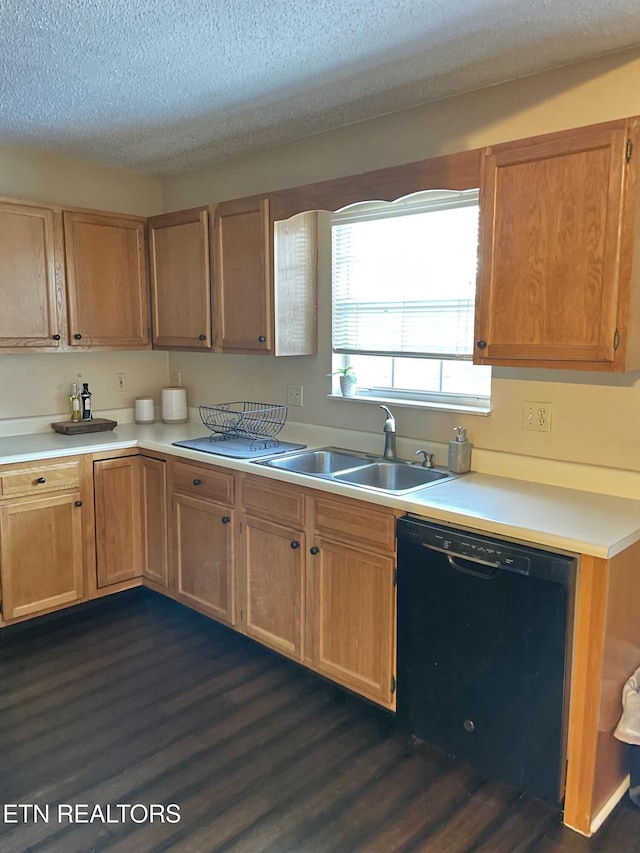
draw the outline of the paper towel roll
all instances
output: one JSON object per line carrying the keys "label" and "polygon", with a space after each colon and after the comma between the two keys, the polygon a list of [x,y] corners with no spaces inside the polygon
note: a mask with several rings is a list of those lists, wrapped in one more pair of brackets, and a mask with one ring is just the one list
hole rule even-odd
{"label": "paper towel roll", "polygon": [[154,401],[153,397],[140,397],[135,399],[134,410],[134,418],[136,423],[143,424],[153,423],[155,419],[155,414]]}
{"label": "paper towel roll", "polygon": [[162,389],[162,419],[164,423],[185,423],[188,419],[186,388],[175,386],[173,387],[166,387]]}

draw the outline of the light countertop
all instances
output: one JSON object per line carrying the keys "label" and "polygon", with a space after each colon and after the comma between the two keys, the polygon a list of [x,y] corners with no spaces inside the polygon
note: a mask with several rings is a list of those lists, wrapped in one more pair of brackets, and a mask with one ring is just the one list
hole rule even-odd
{"label": "light countertop", "polygon": [[[201,436],[206,432],[200,422],[169,426],[161,423],[147,426],[125,423],[108,432],[68,436],[52,432],[0,437],[0,465],[137,447],[210,463],[222,467],[248,472],[414,513],[427,518],[560,550],[606,558],[615,555],[640,538],[640,501],[485,474],[472,473],[405,495],[391,495],[258,465],[250,461],[223,457],[173,446],[173,441]],[[310,446],[331,443],[326,441],[311,442],[309,433],[303,436],[287,429],[286,440],[302,441]]]}

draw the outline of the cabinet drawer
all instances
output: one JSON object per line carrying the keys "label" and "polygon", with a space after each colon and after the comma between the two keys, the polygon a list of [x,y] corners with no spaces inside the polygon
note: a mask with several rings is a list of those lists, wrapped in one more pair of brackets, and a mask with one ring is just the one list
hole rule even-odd
{"label": "cabinet drawer", "polygon": [[80,460],[47,465],[42,464],[0,471],[0,493],[3,498],[14,497],[78,488],[80,483]]}
{"label": "cabinet drawer", "polygon": [[280,483],[272,479],[247,474],[243,482],[242,493],[243,508],[247,513],[264,518],[268,518],[279,523],[290,523],[303,526],[305,517],[305,506],[304,491],[298,487]]}
{"label": "cabinet drawer", "polygon": [[206,498],[226,504],[232,504],[234,500],[234,475],[210,466],[203,466],[181,462],[172,462],[172,491],[201,498]]}
{"label": "cabinet drawer", "polygon": [[317,532],[330,538],[350,544],[359,543],[367,547],[392,553],[395,551],[395,521],[396,515],[393,511],[382,508],[374,508],[364,503],[349,499],[316,497],[315,506],[315,524]]}

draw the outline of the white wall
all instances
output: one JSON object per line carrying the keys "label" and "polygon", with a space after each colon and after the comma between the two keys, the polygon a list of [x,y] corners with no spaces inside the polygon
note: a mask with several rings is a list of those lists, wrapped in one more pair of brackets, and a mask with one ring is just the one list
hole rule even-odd
{"label": "white wall", "polygon": [[[162,180],[29,149],[0,146],[0,195],[145,215],[377,168],[501,141],[640,113],[640,49],[636,49],[349,126]],[[305,408],[291,411],[289,418],[373,432],[380,427],[381,412],[373,406],[326,400],[330,364],[328,283],[325,273],[320,295],[320,355],[289,359],[203,354],[116,353],[31,355],[3,355],[0,359],[0,419],[62,412],[67,383],[80,371],[91,384],[97,408],[123,407],[138,394],[157,392],[168,380],[168,365],[180,370],[192,404],[242,398],[284,402],[288,382],[304,384]],[[455,422],[466,425],[477,448],[602,465],[640,471],[640,375],[617,376],[532,370],[498,370],[494,371],[492,414],[486,418],[397,409],[399,433],[420,441],[447,442]],[[553,428],[550,434],[525,433],[520,426],[521,402],[532,398],[553,403]],[[112,374],[126,371],[129,382],[128,392],[116,395]]]}
{"label": "white wall", "polygon": [[[3,419],[25,418],[40,415],[52,416],[63,415],[62,419],[68,419],[68,396],[72,382],[77,382],[78,373],[82,374],[82,382],[88,382],[93,395],[92,404],[95,412],[112,409],[132,408],[135,396],[154,396],[159,404],[160,396],[159,390],[168,383],[168,361],[165,353],[153,352],[104,352],[91,353],[66,353],[19,355],[0,354],[0,426]],[[116,392],[115,373],[126,373],[127,391]]]}
{"label": "white wall", "polygon": [[[165,210],[170,210],[320,180],[542,133],[640,113],[640,48],[460,96],[397,114],[355,124],[233,160],[163,179]],[[640,471],[640,374],[612,376],[574,372],[494,369],[491,413],[487,418],[403,409],[396,411],[400,434],[419,440],[449,441],[455,423],[464,424],[477,448]],[[304,384],[304,408],[288,413],[291,419],[372,431],[382,427],[382,413],[373,405],[328,401],[330,358],[330,326],[328,277],[322,276],[320,299],[320,353],[314,357],[283,359],[203,354],[171,354],[170,367],[180,370],[192,404],[238,399],[284,402],[288,382]],[[522,402],[529,399],[552,403],[552,431],[548,434],[526,432],[521,429]]]}
{"label": "white wall", "polygon": [[136,215],[149,216],[162,212],[162,188],[159,178],[129,171],[101,166],[50,152],[14,146],[0,146],[0,196],[90,208]]}
{"label": "white wall", "polygon": [[[141,352],[101,353],[0,354],[0,420],[42,415],[66,414],[68,386],[80,372],[90,385],[96,410],[130,407],[138,394],[156,394],[168,380],[168,360],[165,353]],[[0,196],[91,208],[140,215],[151,215],[162,210],[161,182],[157,178],[122,170],[104,167],[42,151],[0,145]],[[117,371],[127,373],[128,387],[125,393],[116,393],[114,375]]]}

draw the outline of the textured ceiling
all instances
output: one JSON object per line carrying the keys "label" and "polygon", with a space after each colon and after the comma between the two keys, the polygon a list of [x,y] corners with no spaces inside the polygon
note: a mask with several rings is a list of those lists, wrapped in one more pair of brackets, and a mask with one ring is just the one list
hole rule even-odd
{"label": "textured ceiling", "polygon": [[0,143],[45,148],[105,164],[158,174],[171,173],[334,127],[640,43],[640,4],[635,0],[279,0],[0,0]]}

